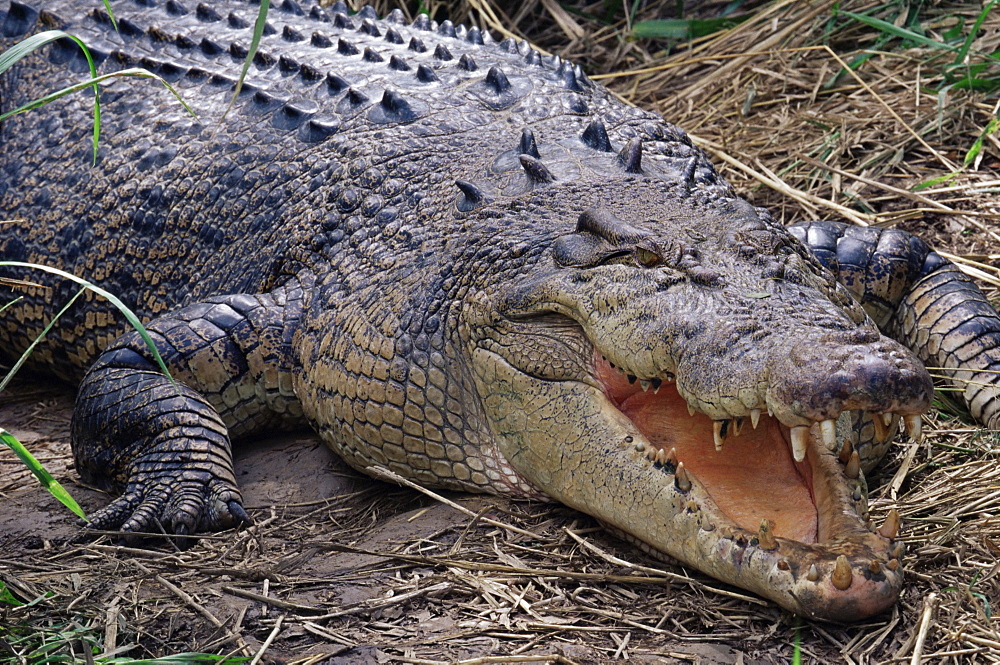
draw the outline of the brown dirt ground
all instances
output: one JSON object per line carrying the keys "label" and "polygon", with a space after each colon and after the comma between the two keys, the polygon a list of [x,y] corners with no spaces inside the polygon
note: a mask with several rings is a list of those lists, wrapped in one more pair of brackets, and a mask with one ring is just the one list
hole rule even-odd
{"label": "brown dirt ground", "polygon": [[[604,662],[609,661],[722,664],[791,662],[796,642],[806,663],[1000,663],[1000,563],[1000,441],[940,411],[925,419],[925,444],[899,443],[872,480],[872,511],[878,518],[895,506],[905,518],[907,588],[895,609],[864,624],[848,627],[809,623],[676,564],[656,562],[600,530],[590,518],[562,507],[449,494],[461,510],[415,491],[360,478],[304,433],[257,442],[237,452],[237,472],[256,526],[204,537],[188,551],[118,547],[111,538],[82,538],[73,518],[36,484],[7,450],[0,450],[0,579],[25,600],[52,594],[29,609],[0,609],[0,639],[13,640],[23,630],[91,625],[106,649],[135,657],[191,651],[259,656],[262,663]],[[872,29],[856,24],[827,35],[833,2],[747,2],[752,18],[735,29],[667,51],[662,42],[623,40],[620,14],[602,22],[606,5],[544,1],[498,4],[427,2],[433,14],[506,29],[579,62],[630,102],[656,111],[690,131],[745,196],[785,219],[846,218],[857,223],[899,224],[982,269],[985,288],[995,284],[1000,253],[1000,144],[987,135],[981,159],[961,170],[962,157],[997,111],[997,95],[941,89],[946,61],[931,48],[901,50],[897,40],[879,44]],[[0,422],[31,449],[89,511],[105,504],[107,497],[77,484],[67,443],[72,394],[25,379],[0,398]],[[933,37],[963,18],[967,27],[981,10],[978,2],[925,3],[921,19]],[[1000,47],[1000,12],[993,11],[974,47],[990,54]],[[898,6],[847,0],[841,8],[894,21]],[[675,2],[645,3],[635,20],[666,15]],[[950,182],[914,193],[913,185],[961,169]],[[839,66],[864,52],[870,55],[853,76]],[[703,2],[696,10],[709,17],[725,6]],[[87,662],[78,643],[69,643],[79,662]]]}

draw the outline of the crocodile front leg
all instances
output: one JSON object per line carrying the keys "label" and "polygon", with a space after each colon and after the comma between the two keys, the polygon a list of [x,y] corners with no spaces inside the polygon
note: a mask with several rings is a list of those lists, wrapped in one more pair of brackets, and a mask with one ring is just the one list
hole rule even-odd
{"label": "crocodile front leg", "polygon": [[1000,429],[1000,318],[983,293],[958,267],[935,252],[924,242],[911,234],[894,229],[866,228],[831,222],[807,222],[790,227],[791,232],[811,248],[823,264],[837,275],[840,282],[850,290],[883,332],[912,349],[926,365],[945,375],[958,390],[974,419],[990,429]]}
{"label": "crocodile front leg", "polygon": [[301,422],[301,406],[292,389],[291,342],[301,309],[301,290],[291,289],[265,295],[234,295],[215,298],[183,308],[152,321],[147,328],[177,384],[162,374],[138,333],[124,334],[101,355],[81,384],[72,423],[72,442],[77,468],[85,481],[122,495],[108,506],[92,515],[88,527],[133,532],[157,531],[157,523],[169,532],[182,535],[201,530],[216,530],[249,521],[233,472],[230,438],[251,434],[285,422]]}

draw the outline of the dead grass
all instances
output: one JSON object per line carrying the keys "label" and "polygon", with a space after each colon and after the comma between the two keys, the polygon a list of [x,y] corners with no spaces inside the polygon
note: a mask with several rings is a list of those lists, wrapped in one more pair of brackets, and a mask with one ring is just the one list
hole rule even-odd
{"label": "dead grass", "polygon": [[[30,611],[6,613],[0,624],[90,622],[101,637],[138,644],[129,654],[202,651],[263,656],[261,662],[327,663],[578,662],[790,663],[797,641],[804,663],[1000,663],[1000,563],[1000,445],[997,438],[944,414],[925,420],[926,444],[899,444],[872,480],[875,519],[896,506],[905,519],[907,590],[888,615],[851,627],[810,624],[677,565],[654,562],[600,530],[590,519],[565,508],[452,496],[471,516],[411,490],[363,489],[318,500],[256,506],[257,526],[237,534],[208,537],[189,552],[124,550],[105,544],[17,540],[15,556],[0,555],[0,575],[27,596],[49,590],[58,594]],[[948,58],[928,48],[901,48],[898,39],[882,43],[875,29],[831,17],[832,2],[777,1],[752,5],[753,17],[736,28],[664,53],[662,43],[623,40],[624,18],[604,22],[605,5],[537,0],[498,6],[483,0],[426,3],[436,18],[452,17],[503,30],[577,61],[629,102],[657,112],[689,131],[743,194],[787,222],[817,218],[847,219],[860,224],[894,224],[919,234],[995,279],[1000,251],[1000,144],[987,136],[980,160],[962,169],[964,155],[997,112],[997,96],[957,90],[941,93]],[[926,3],[921,20],[933,36],[962,16],[968,26],[981,9],[977,2]],[[993,11],[973,48],[991,53],[1000,48],[1000,11]],[[894,21],[893,7],[862,0],[845,0],[841,8]],[[634,19],[664,16],[673,1],[647,4]],[[914,192],[914,186],[954,171],[961,173],[940,185]],[[50,435],[65,455],[65,425]],[[702,3],[698,12],[708,16],[724,3]],[[869,56],[853,73],[843,68],[861,55]],[[0,450],[0,479],[9,480],[9,468]]]}

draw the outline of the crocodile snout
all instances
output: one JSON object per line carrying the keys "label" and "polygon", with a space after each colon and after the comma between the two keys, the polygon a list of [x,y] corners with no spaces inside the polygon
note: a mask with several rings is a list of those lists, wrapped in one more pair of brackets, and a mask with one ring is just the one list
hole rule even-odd
{"label": "crocodile snout", "polygon": [[874,341],[856,342],[858,334],[830,335],[821,339],[806,339],[794,345],[789,353],[774,355],[767,404],[782,421],[789,425],[836,419],[841,412],[854,410],[910,416],[922,413],[928,409],[934,392],[931,378],[920,361],[909,351],[896,342],[874,333]]}

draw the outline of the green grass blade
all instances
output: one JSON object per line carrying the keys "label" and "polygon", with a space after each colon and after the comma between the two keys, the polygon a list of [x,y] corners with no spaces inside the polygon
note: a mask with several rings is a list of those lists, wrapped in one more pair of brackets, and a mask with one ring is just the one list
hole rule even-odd
{"label": "green grass blade", "polygon": [[182,98],[177,90],[161,77],[147,70],[139,68],[132,68],[102,75],[73,85],[40,98],[0,115],[0,122],[11,116],[37,108],[54,100],[109,79],[117,77],[129,77],[150,78],[160,81],[178,100],[191,115],[197,117],[194,111]]}
{"label": "green grass blade", "polygon": [[23,299],[23,296],[18,296],[18,297],[9,302],[5,303],[3,306],[0,306],[0,313],[1,313],[8,308],[12,306],[18,302]]}
{"label": "green grass blade", "polygon": [[119,30],[116,18],[115,17],[109,0],[103,0],[103,3],[111,21],[114,28],[116,32]]}
{"label": "green grass blade", "polygon": [[839,10],[836,14],[848,17],[890,35],[914,42],[929,48],[954,52],[956,47],[937,41],[920,34],[904,28],[898,27],[884,20],[847,11]]}
{"label": "green grass blade", "polygon": [[46,490],[79,517],[86,520],[86,514],[72,497],[44,468],[16,438],[4,429],[0,428],[0,440],[9,447],[37,478]]}
{"label": "green grass blade", "polygon": [[959,65],[964,63],[973,42],[978,34],[983,22],[993,8],[997,0],[989,0],[984,6],[968,35],[962,45],[959,49],[954,64]]}
{"label": "green grass blade", "polygon": [[255,24],[251,42],[247,55],[245,59],[232,97],[228,106],[220,119],[220,125],[236,102],[241,90],[251,64],[257,52],[263,33],[266,23],[266,19],[269,8],[269,0],[261,0],[260,6]]}
{"label": "green grass blade", "polygon": [[125,658],[103,659],[96,661],[104,665],[236,665],[252,660],[248,657],[237,657],[199,653],[180,653],[157,658],[136,660]]}
{"label": "green grass blade", "polygon": [[74,282],[90,290],[104,298],[119,310],[134,329],[138,332],[163,373],[176,387],[176,383],[170,374],[160,354],[144,326],[132,310],[113,294],[77,276],[57,268],[36,264],[14,261],[0,261],[0,266],[9,266],[44,271]]}
{"label": "green grass blade", "polygon": [[963,161],[963,166],[967,166],[974,162],[980,153],[987,137],[1000,130],[1000,118],[993,117],[967,152]]}
{"label": "green grass blade", "polygon": [[979,599],[983,604],[984,612],[988,620],[992,618],[992,613],[990,601],[989,597],[983,593],[977,592],[973,592],[971,595]]}
{"label": "green grass blade", "polygon": [[703,36],[733,27],[741,22],[745,17],[738,18],[692,19],[657,19],[637,22],[633,27],[632,36],[636,38],[646,38],[680,40],[687,40]]}
{"label": "green grass blade", "polygon": [[0,603],[16,606],[23,606],[23,603],[18,600],[7,588],[3,581],[0,581]]}
{"label": "green grass blade", "polygon": [[[0,54],[0,74],[4,73],[15,63],[36,50],[54,41],[64,38],[69,38],[77,43],[89,57],[89,51],[82,40],[62,31],[52,30],[33,35],[13,45]],[[92,72],[96,76],[96,67]]]}
{"label": "green grass blade", "polygon": [[946,183],[952,180],[959,175],[960,172],[956,171],[940,176],[936,177],[918,184],[912,188],[912,191],[916,192],[938,186],[944,183]]}
{"label": "green grass blade", "polygon": [[637,22],[633,27],[632,36],[636,38],[647,38],[675,40],[680,41],[690,39],[691,35],[689,20],[681,19],[660,19],[658,20],[649,20]]}
{"label": "green grass blade", "polygon": [[56,322],[75,302],[87,289],[81,288],[57,313],[47,324],[36,338],[32,342],[15,363],[4,378],[0,382],[0,393],[4,390],[32,353],[35,348],[47,335]]}
{"label": "green grass blade", "polygon": [[[95,164],[97,159],[101,117],[99,95],[99,91],[95,80],[97,76],[97,69],[90,52],[86,45],[81,39],[59,30],[53,30],[34,35],[19,42],[0,54],[0,75],[17,61],[32,52],[53,41],[63,38],[71,39],[81,48],[87,60],[92,81],[83,87],[93,87],[94,95],[93,159]],[[7,116],[0,116],[0,122]]]}

